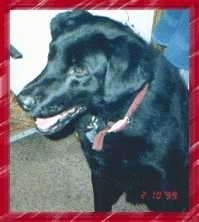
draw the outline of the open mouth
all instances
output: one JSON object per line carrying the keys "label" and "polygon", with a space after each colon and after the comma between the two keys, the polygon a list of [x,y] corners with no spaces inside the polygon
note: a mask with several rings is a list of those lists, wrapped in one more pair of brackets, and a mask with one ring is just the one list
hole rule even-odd
{"label": "open mouth", "polygon": [[86,107],[84,106],[77,106],[69,109],[54,116],[46,118],[36,118],[36,121],[35,121],[37,129],[43,134],[48,135],[55,133],[61,130],[74,119],[78,117],[79,115],[84,113],[86,111]]}

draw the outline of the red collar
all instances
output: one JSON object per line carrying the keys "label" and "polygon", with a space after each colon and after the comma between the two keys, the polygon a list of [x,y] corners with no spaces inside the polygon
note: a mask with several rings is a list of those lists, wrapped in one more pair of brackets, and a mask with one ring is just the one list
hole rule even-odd
{"label": "red collar", "polygon": [[131,104],[126,114],[123,119],[118,120],[116,123],[109,122],[107,127],[98,132],[98,133],[95,137],[94,142],[92,148],[97,151],[101,151],[103,147],[103,144],[104,138],[107,133],[114,132],[119,132],[125,129],[129,123],[130,122],[130,118],[132,117],[143,100],[148,90],[149,85],[147,82],[142,89],[143,90],[140,90]]}

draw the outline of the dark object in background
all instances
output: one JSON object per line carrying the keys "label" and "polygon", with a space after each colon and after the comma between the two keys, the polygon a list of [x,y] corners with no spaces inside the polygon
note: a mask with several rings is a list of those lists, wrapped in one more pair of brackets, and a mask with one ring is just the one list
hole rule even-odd
{"label": "dark object in background", "polygon": [[[49,135],[56,133],[74,124],[79,136],[83,151],[90,167],[94,194],[95,211],[111,211],[112,206],[122,193],[126,193],[126,200],[132,203],[146,203],[151,210],[158,211],[182,211],[188,209],[188,175],[187,168],[188,134],[187,116],[188,102],[188,92],[185,85],[180,77],[177,69],[160,54],[135,33],[129,27],[105,17],[95,16],[85,11],[72,11],[57,15],[51,22],[51,29],[52,39],[50,46],[47,65],[38,77],[26,86],[18,96],[18,103],[35,118],[37,127],[42,134]],[[99,132],[106,127],[109,121],[116,122],[123,117],[136,97],[146,84],[148,85],[147,93],[125,129],[120,132],[106,134],[102,150],[98,151],[92,149],[93,142]],[[167,197],[167,193],[175,193],[174,197]]]}
{"label": "dark object in background", "polygon": [[11,43],[10,48],[10,56],[15,59],[18,59],[23,58],[22,52],[21,54]]}

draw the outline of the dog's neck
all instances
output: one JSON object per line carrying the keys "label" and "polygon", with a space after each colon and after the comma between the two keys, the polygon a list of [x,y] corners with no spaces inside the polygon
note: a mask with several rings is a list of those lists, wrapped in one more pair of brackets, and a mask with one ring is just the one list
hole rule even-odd
{"label": "dog's neck", "polygon": [[149,85],[150,84],[146,83],[143,88],[139,91],[133,100],[126,113],[123,118],[116,121],[115,123],[111,122],[108,123],[106,128],[105,128],[98,133],[95,137],[93,145],[93,149],[101,151],[100,150],[102,149],[103,145],[104,138],[107,133],[116,133],[121,131],[125,129],[128,125],[131,119],[138,108],[142,102],[148,90]]}
{"label": "dog's neck", "polygon": [[[103,118],[105,122],[112,121],[116,121],[124,116],[127,111],[131,106],[132,105],[132,101],[134,101],[136,97],[144,88],[147,84],[146,82],[145,85],[140,88],[136,94],[134,93],[133,95],[131,94],[126,95],[114,102],[110,103],[105,102],[105,101],[100,98],[96,98],[92,105],[90,107],[90,113],[96,116]],[[118,113],[118,108],[121,111],[119,112]]]}

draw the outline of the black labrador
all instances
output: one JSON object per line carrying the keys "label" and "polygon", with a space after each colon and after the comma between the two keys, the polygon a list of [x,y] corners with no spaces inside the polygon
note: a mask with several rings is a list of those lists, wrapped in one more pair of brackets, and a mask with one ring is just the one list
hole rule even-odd
{"label": "black labrador", "polygon": [[51,20],[51,30],[52,40],[49,46],[48,63],[39,76],[25,87],[18,96],[20,106],[35,119],[38,130],[43,134],[49,136],[60,132],[66,129],[75,127],[79,135],[83,151],[91,170],[94,197],[95,211],[111,211],[112,206],[118,199],[122,193],[126,193],[126,200],[132,203],[146,203],[149,208],[154,211],[180,211],[187,210],[188,204],[188,176],[187,165],[188,143],[188,128],[187,124],[188,92],[176,68],[172,65],[159,53],[134,32],[131,28],[109,18],[93,15],[85,11],[74,10],[59,14]]}

